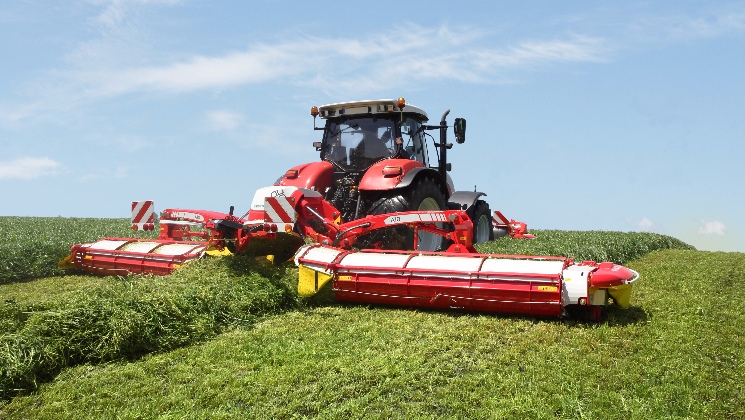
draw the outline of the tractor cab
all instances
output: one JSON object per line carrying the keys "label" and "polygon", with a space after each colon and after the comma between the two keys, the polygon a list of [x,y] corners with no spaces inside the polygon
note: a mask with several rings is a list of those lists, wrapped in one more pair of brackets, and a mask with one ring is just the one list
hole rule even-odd
{"label": "tractor cab", "polygon": [[398,101],[388,100],[352,102],[327,105],[311,110],[314,117],[318,115],[327,120],[323,128],[315,127],[323,132],[322,141],[313,144],[320,153],[321,160],[332,163],[340,172],[363,172],[377,162],[389,158],[414,160],[419,162],[425,167],[429,166],[428,158],[422,125],[429,119],[424,111],[401,101],[403,106],[399,107]]}
{"label": "tractor cab", "polygon": [[[339,211],[340,221],[352,221],[368,215],[410,211],[444,210],[450,207],[468,209],[483,201],[477,199],[484,193],[464,192],[457,194],[449,175],[451,166],[447,159],[447,150],[453,146],[446,141],[448,109],[438,125],[427,125],[429,118],[424,110],[406,103],[404,98],[337,103],[311,108],[315,130],[322,131],[321,140],[312,144],[320,154],[320,161],[298,165],[288,170],[275,182],[275,186],[291,186],[314,190]],[[394,239],[381,241],[391,249],[402,246],[414,246],[413,236],[409,233],[388,235]],[[457,118],[453,126],[457,143],[463,143],[465,136],[465,119]],[[438,249],[439,241],[433,241],[429,246],[419,248],[431,250]],[[488,226],[491,220],[487,213],[482,224]],[[430,132],[439,130],[439,138],[435,138]],[[317,118],[325,120],[323,126],[319,126]],[[428,151],[427,145],[429,141],[434,148]],[[419,244],[426,242],[420,238]]]}

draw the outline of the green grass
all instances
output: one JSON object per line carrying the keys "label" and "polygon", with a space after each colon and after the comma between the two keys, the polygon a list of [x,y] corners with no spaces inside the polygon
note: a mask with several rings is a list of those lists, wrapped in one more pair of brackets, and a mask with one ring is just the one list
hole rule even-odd
{"label": "green grass", "polygon": [[481,253],[496,253],[534,255],[550,255],[571,257],[578,261],[591,260],[598,262],[609,261],[622,264],[645,255],[650,252],[663,249],[695,249],[679,240],[669,236],[651,233],[598,231],[573,231],[539,230],[534,232],[537,237],[531,240],[515,240],[505,237],[498,240],[482,244],[476,246]]}
{"label": "green grass", "polygon": [[12,217],[2,216],[0,220],[0,253],[0,284],[48,276],[61,275],[64,271],[57,269],[57,263],[69,254],[70,247],[74,243],[90,242],[107,236],[118,237],[151,237],[156,234],[149,232],[132,232],[128,219],[110,219],[43,217]]}
{"label": "green grass", "polygon": [[337,305],[296,310],[266,318],[259,323],[235,329],[207,342],[130,362],[117,362],[100,366],[84,365],[65,370],[54,382],[42,386],[37,394],[16,398],[4,408],[8,418],[146,417],[187,418],[368,418],[741,418],[745,417],[745,343],[740,333],[745,325],[745,254],[668,250],[649,254],[628,264],[644,276],[636,286],[631,310],[611,310],[604,322],[596,324],[572,321]]}
{"label": "green grass", "polygon": [[[503,393],[501,387],[486,380],[493,372],[490,360],[502,360],[497,366],[507,369],[503,355],[480,348],[492,344],[519,343],[513,356],[533,352],[556,365],[560,357],[577,357],[564,347],[590,354],[599,348],[584,343],[587,334],[572,338],[577,332],[644,325],[648,315],[634,306],[630,311],[611,313],[606,324],[587,325],[570,321],[539,321],[522,318],[334,306],[329,299],[300,302],[295,295],[296,271],[293,267],[267,268],[248,258],[204,259],[168,277],[100,278],[74,275],[40,278],[46,272],[56,275],[57,254],[65,256],[71,243],[93,240],[101,236],[127,236],[127,220],[44,219],[61,232],[75,232],[75,238],[51,234],[43,236],[40,219],[0,218],[0,227],[19,226],[24,235],[13,233],[18,249],[43,248],[43,258],[25,253],[13,254],[1,247],[5,272],[0,271],[0,408],[14,397],[6,411],[26,418],[37,412],[53,417],[53,408],[77,403],[93,412],[105,412],[109,405],[129,418],[172,411],[179,417],[188,416],[179,386],[199,398],[193,404],[193,413],[234,413],[257,416],[260,410],[282,417],[299,415],[343,417],[345,413],[387,415],[395,412],[413,414],[420,410],[427,417],[450,415],[468,407],[467,402],[447,401],[448,393],[463,399],[471,381],[481,381]],[[577,232],[537,231],[538,239],[530,241],[503,239],[479,246],[481,252],[562,255],[581,260],[610,260],[624,264],[657,249],[693,249],[684,243],[663,235],[610,232]],[[464,391],[456,392],[450,376],[473,370],[469,367],[449,366],[439,353],[490,367],[462,383]],[[144,395],[130,407],[122,407],[103,398],[83,396],[87,386],[115,394]],[[253,367],[235,378],[229,375],[212,377],[209,370],[224,371],[233,356]],[[182,377],[161,366],[147,367],[161,358],[184,372],[195,369],[196,377]],[[255,380],[263,393],[248,398],[243,380]],[[174,399],[129,376],[165,385]],[[215,383],[225,383],[220,392],[235,398],[209,400]],[[555,413],[577,413],[571,404],[558,411],[554,401],[548,405]],[[528,411],[516,411],[517,415],[549,412],[530,403]],[[622,333],[609,344],[629,347]],[[184,385],[204,379],[209,381],[196,390]],[[497,406],[484,406],[472,413],[478,417]],[[393,395],[401,395],[399,404],[384,408]],[[311,398],[296,396],[297,388],[312,392]],[[71,418],[86,413],[65,407]],[[201,352],[214,354],[208,367]],[[418,401],[410,411],[403,406],[407,400]],[[42,391],[34,396],[22,397],[42,385]],[[537,360],[533,362],[548,369],[557,367]],[[340,391],[349,404],[334,400]],[[517,381],[512,371],[498,374]],[[724,340],[718,346],[727,350],[732,342]],[[742,273],[734,272],[734,282],[742,281]],[[524,363],[517,368],[521,375],[528,371]],[[609,338],[625,331],[610,329]],[[96,376],[92,383],[74,381]],[[18,266],[27,267],[16,273],[7,271]],[[271,347],[269,354],[255,340]],[[524,334],[543,324],[534,335]],[[593,398],[574,403],[597,403]],[[274,371],[285,372],[273,380]],[[419,329],[430,331],[420,337]],[[50,407],[41,401],[54,401]]]}
{"label": "green grass", "polygon": [[[33,390],[42,382],[50,380],[65,367],[83,363],[99,363],[113,360],[134,359],[151,352],[165,351],[204,340],[233,327],[252,324],[257,318],[296,306],[295,276],[286,275],[283,269],[261,267],[251,258],[207,259],[177,272],[168,278],[155,276],[111,277],[90,281],[90,277],[71,276],[65,280],[79,279],[82,286],[51,296],[41,296],[38,300],[20,292],[3,293],[0,328],[0,401]],[[22,289],[27,283],[0,286],[0,291]],[[44,291],[41,286],[36,292]]]}

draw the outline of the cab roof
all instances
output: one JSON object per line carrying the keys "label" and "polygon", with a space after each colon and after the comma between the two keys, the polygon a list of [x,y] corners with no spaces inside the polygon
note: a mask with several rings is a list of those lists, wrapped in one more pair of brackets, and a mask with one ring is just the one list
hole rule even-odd
{"label": "cab roof", "polygon": [[[377,100],[368,100],[339,103],[324,105],[319,107],[319,113],[320,117],[325,119],[345,116],[358,115],[391,114],[396,114],[402,111],[396,107],[397,101],[392,99],[381,99]],[[419,118],[422,122],[428,121],[428,117],[425,111],[413,105],[406,104],[403,109],[404,114],[413,114]]]}

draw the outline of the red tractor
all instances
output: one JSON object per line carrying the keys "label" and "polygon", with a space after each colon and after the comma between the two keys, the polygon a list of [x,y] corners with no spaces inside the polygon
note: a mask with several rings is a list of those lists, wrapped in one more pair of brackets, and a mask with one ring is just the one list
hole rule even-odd
{"label": "red tractor", "polygon": [[[320,155],[320,161],[299,165],[287,170],[274,185],[307,188],[320,192],[326,200],[341,212],[341,222],[347,222],[371,215],[409,211],[458,209],[466,211],[474,226],[474,243],[487,242],[495,237],[489,206],[482,198],[485,194],[480,192],[456,191],[448,172],[452,167],[447,161],[447,151],[453,144],[447,142],[447,110],[443,115],[439,125],[427,125],[428,115],[421,109],[406,103],[402,97],[397,100],[379,100],[338,103],[311,108],[314,119],[319,116],[326,121],[324,127],[313,127],[324,132],[321,141],[313,143]],[[411,249],[414,243],[413,230],[406,227],[396,227],[373,233],[361,240],[362,244],[372,245],[376,243],[386,249]],[[441,236],[420,232],[417,249],[434,251],[445,247]],[[462,144],[465,140],[466,120],[456,117],[453,126],[456,142]],[[428,137],[436,149],[437,162],[431,162],[427,149]],[[439,139],[435,139],[428,131],[439,130]]]}

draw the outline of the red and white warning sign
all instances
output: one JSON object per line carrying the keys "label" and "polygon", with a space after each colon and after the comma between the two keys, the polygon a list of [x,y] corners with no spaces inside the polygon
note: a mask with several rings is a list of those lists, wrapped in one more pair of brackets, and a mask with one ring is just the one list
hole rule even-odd
{"label": "red and white warning sign", "polygon": [[281,195],[282,196],[268,197],[265,198],[264,213],[264,222],[272,228],[272,231],[289,232],[293,230],[297,215],[294,208],[294,198]]}
{"label": "red and white warning sign", "polygon": [[265,213],[265,222],[270,223],[294,223],[296,219],[295,209],[293,203],[294,201],[291,197],[281,196],[275,197],[266,197],[264,209]]}
{"label": "red and white warning sign", "polygon": [[131,221],[133,230],[153,230],[154,226],[155,218],[154,201],[150,200],[146,201],[140,201],[132,202],[132,212]]}

